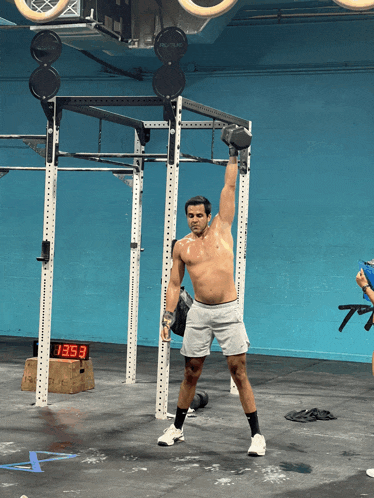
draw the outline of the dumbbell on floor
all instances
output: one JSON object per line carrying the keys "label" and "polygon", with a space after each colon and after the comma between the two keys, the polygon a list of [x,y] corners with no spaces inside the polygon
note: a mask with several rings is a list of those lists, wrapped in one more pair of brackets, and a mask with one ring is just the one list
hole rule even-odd
{"label": "dumbbell on floor", "polygon": [[191,409],[196,410],[199,408],[202,408],[206,406],[209,400],[208,394],[204,391],[197,391],[190,406]]}

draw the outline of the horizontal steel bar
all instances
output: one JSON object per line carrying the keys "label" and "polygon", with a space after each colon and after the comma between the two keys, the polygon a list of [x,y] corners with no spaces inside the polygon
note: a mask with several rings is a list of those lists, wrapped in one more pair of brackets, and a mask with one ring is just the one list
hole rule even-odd
{"label": "horizontal steel bar", "polygon": [[44,135],[0,135],[0,139],[22,139],[39,140],[46,140],[46,136]]}
{"label": "horizontal steel bar", "polygon": [[202,163],[206,163],[217,164],[226,166],[228,161],[227,160],[223,160],[220,162],[217,160],[204,158],[197,156],[186,154],[181,153],[182,158],[185,159],[190,160],[194,162]]}
{"label": "horizontal steel bar", "polygon": [[107,159],[108,160],[102,159],[100,159],[96,157],[76,157],[74,158],[82,160],[91,161],[100,164],[107,164],[115,166],[133,168],[137,170],[139,166],[136,166],[118,161],[114,161]]}
{"label": "horizontal steel bar", "polygon": [[[70,157],[80,159],[92,160],[96,162],[105,162],[99,159],[101,157],[124,157],[143,158],[145,162],[165,162],[167,159],[167,154],[145,154],[111,153],[70,153],[60,152],[59,155],[61,157]],[[196,159],[193,157],[187,157],[185,158],[180,158],[180,162],[204,162],[215,163],[219,165],[223,162],[226,164],[229,161],[225,159],[215,159],[215,160],[200,158]],[[134,166],[134,170],[138,167]],[[132,165],[125,165],[128,166]]]}
{"label": "horizontal steel bar", "polygon": [[[132,175],[134,171],[132,169],[128,169],[122,168],[124,169],[104,168],[63,168],[57,167],[58,171],[101,171],[101,172],[105,171],[109,171],[113,173],[122,174],[128,174]],[[45,171],[46,167],[0,167],[0,172],[6,172],[14,170],[37,171]]]}
{"label": "horizontal steel bar", "polygon": [[234,124],[248,128],[248,121],[230,114],[224,112],[204,105],[184,98],[182,98],[182,108],[211,118],[217,118],[225,123]]}
{"label": "horizontal steel bar", "polygon": [[89,106],[65,106],[64,109],[68,110],[107,121],[112,122],[123,125],[132,127],[136,129],[140,129],[144,127],[143,122],[139,120],[101,109],[95,107]]}
{"label": "horizontal steel bar", "polygon": [[130,96],[108,96],[104,97],[96,96],[56,96],[56,104],[60,107],[64,108],[66,106],[113,106],[163,106],[163,101],[161,98],[154,96],[140,96],[136,97]]}
{"label": "horizontal steel bar", "polygon": [[110,157],[139,158],[145,158],[143,159],[151,158],[155,158],[157,157],[167,159],[167,154],[150,154],[128,153],[76,153],[58,152],[59,157],[66,157],[87,158],[94,157],[99,158],[104,157],[108,158]]}
{"label": "horizontal steel bar", "polygon": [[0,25],[0,29],[6,29],[4,30],[15,29],[31,29],[31,26],[29,25],[17,25],[11,24],[13,25]]}
{"label": "horizontal steel bar", "polygon": [[[179,162],[193,163],[200,162],[207,162],[219,165],[223,165],[220,163],[225,163],[225,166],[229,160],[225,159],[214,159],[212,160],[208,159],[204,160],[200,160],[189,158],[181,158],[180,157]],[[151,159],[145,161],[147,162],[164,162],[164,160],[155,158],[157,159]]]}
{"label": "horizontal steel bar", "polygon": [[[227,125],[227,123],[219,121],[203,121],[181,121],[181,129],[210,129],[214,128],[216,129],[220,129]],[[154,129],[169,129],[169,124],[165,121],[143,121],[145,128]]]}
{"label": "horizontal steel bar", "polygon": [[[120,173],[131,174],[138,169],[130,165],[126,165],[122,168],[72,168],[58,167],[58,171],[110,171]],[[228,161],[224,159],[220,159],[212,160],[201,161],[190,158],[180,158],[178,162],[189,163],[197,163],[206,162],[218,165],[219,166],[225,166]],[[6,172],[12,170],[45,171],[45,167],[0,167],[0,172]],[[161,159],[154,158],[154,159],[151,158],[145,162],[165,162],[165,160]],[[133,169],[125,169],[129,167]]]}

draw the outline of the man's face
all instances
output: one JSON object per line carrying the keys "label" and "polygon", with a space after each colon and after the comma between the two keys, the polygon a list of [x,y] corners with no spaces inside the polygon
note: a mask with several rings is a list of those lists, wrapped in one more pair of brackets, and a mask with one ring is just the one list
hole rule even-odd
{"label": "man's face", "polygon": [[207,227],[211,217],[210,213],[207,217],[205,212],[205,208],[203,204],[200,204],[195,206],[191,206],[191,205],[187,207],[187,219],[188,225],[192,233],[199,235],[203,233]]}

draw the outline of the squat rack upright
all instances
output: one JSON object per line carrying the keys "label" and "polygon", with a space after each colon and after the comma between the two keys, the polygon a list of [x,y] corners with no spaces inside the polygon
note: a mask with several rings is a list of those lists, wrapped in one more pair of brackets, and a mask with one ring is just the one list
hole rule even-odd
{"label": "squat rack upright", "polygon": [[[158,161],[167,162],[166,185],[160,315],[158,330],[160,338],[161,320],[165,307],[166,293],[172,262],[171,251],[176,232],[179,168],[180,162],[205,162],[223,165],[228,160],[211,160],[180,153],[181,129],[220,129],[229,124],[236,124],[251,130],[251,122],[204,105],[181,97],[169,102],[153,96],[101,97],[93,96],[57,97],[41,103],[47,119],[47,135],[0,135],[0,139],[21,139],[32,148],[40,153],[35,144],[45,143],[45,168],[0,166],[0,178],[12,170],[45,170],[45,187],[42,254],[38,259],[42,264],[36,396],[36,406],[46,406],[48,402],[48,385],[50,352],[56,209],[58,171],[110,171],[122,181],[132,186],[132,205],[128,318],[126,384],[136,383],[136,368],[141,236],[143,180],[145,162]],[[97,118],[101,120],[112,122],[134,128],[134,153],[67,153],[59,150],[60,124],[64,110],[70,111]],[[248,215],[249,178],[249,165],[250,147],[240,152],[237,238],[235,283],[237,288],[239,308],[243,315],[244,306],[245,270]],[[159,349],[157,381],[156,418],[167,419],[167,409],[170,357],[170,343],[164,343],[159,338]],[[163,121],[142,121],[97,107],[157,106],[163,109]],[[146,154],[144,150],[152,129],[168,129],[168,145],[167,154]],[[72,157],[112,165],[107,168],[64,168],[58,166],[59,157]],[[211,119],[200,121],[182,121],[182,110],[187,110]],[[133,164],[125,164],[110,158],[133,159]],[[231,380],[231,393],[237,392]]]}

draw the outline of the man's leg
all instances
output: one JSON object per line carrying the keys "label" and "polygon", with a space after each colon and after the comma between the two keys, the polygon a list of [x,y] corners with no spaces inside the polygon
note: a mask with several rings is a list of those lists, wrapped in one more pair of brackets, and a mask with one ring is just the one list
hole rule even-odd
{"label": "man's leg", "polygon": [[200,376],[202,372],[204,362],[206,357],[196,358],[191,358],[185,357],[185,363],[184,378],[181,384],[180,389],[178,401],[178,407],[182,409],[188,409],[194,397],[197,383]]}
{"label": "man's leg", "polygon": [[184,437],[182,428],[189,408],[194,397],[198,380],[201,374],[205,358],[206,357],[194,358],[185,357],[185,365],[184,378],[181,384],[178,400],[176,414],[174,422],[165,432],[165,434],[158,439],[158,444],[168,446],[172,445],[177,440],[183,441]]}
{"label": "man's leg", "polygon": [[264,455],[266,447],[265,439],[261,434],[258,421],[255,399],[247,374],[246,365],[246,353],[227,357],[228,366],[232,377],[238,389],[241,403],[251,429],[252,443],[248,451],[248,454],[253,455]]}
{"label": "man's leg", "polygon": [[199,358],[191,358],[185,357],[185,365],[184,378],[181,384],[180,389],[177,406],[177,410],[174,424],[177,429],[181,429],[185,420],[189,408],[194,397],[198,380],[201,374],[205,357]]}
{"label": "man's leg", "polygon": [[256,407],[255,400],[251,385],[248,379],[246,367],[246,353],[237,355],[227,356],[227,361],[230,372],[233,379],[238,389],[240,399],[243,409],[246,414],[256,412]]}

